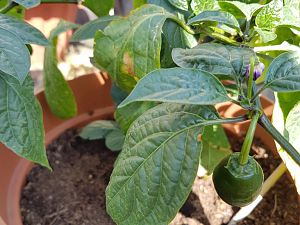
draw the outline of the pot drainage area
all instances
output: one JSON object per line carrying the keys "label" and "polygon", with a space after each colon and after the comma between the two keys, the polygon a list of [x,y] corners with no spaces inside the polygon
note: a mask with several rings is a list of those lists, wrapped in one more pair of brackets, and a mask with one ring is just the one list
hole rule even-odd
{"label": "pot drainage area", "polygon": [[[104,141],[100,140],[92,141],[84,140],[77,136],[77,131],[73,129],[65,132],[47,148],[48,157],[53,169],[53,173],[39,166],[34,167],[28,176],[22,192],[21,203],[21,212],[24,225],[108,225],[115,224],[106,212],[105,205],[105,189],[109,180],[117,154],[106,149]],[[188,199],[170,225],[220,225],[228,223],[232,216],[239,209],[233,208],[222,201],[215,192],[211,178],[196,178],[192,191]],[[272,188],[263,201],[250,216],[239,224],[254,224],[263,225],[268,224],[273,225],[280,224],[299,225],[299,206],[297,200],[297,194],[293,185],[285,174],[276,185]],[[252,150],[267,176],[276,168],[281,161],[266,153],[271,151],[265,149],[259,140],[255,140]],[[230,136],[231,143],[234,150],[240,150],[243,140],[235,140]]]}

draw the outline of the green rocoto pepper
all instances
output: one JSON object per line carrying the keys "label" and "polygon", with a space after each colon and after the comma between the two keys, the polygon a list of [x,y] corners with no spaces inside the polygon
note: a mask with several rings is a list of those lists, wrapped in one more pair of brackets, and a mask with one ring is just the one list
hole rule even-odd
{"label": "green rocoto pepper", "polygon": [[234,153],[222,160],[214,170],[213,175],[213,182],[216,190],[221,199],[227,203],[233,206],[242,207],[247,205],[254,201],[259,194],[264,180],[264,176],[262,168],[254,158],[250,156],[247,163],[244,165],[239,164],[239,157],[240,153],[238,152]]}

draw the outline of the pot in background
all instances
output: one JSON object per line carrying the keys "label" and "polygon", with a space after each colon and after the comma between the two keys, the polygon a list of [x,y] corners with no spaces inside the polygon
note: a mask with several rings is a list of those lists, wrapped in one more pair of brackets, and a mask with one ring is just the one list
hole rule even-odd
{"label": "pot in background", "polygon": [[[110,96],[110,91],[111,83],[102,77],[95,74],[83,76],[68,82],[73,91],[77,102],[78,112],[76,117],[66,120],[61,120],[55,117],[51,112],[46,102],[45,97],[43,92],[39,93],[37,97],[43,109],[43,114],[45,133],[45,144],[48,145],[67,129],[77,127],[81,127],[96,119],[113,119],[113,114],[115,107]],[[18,156],[1,144],[0,145],[0,217],[9,225],[22,225],[19,201],[20,203],[21,191],[27,175],[34,165],[29,161]]]}

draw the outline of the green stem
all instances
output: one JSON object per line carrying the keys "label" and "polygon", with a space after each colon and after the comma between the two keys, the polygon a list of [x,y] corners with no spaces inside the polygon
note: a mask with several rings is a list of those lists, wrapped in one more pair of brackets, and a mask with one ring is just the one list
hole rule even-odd
{"label": "green stem", "polygon": [[247,164],[248,160],[248,158],[252,143],[256,127],[258,120],[260,117],[260,113],[257,111],[255,111],[253,116],[248,130],[242,148],[239,158],[239,162],[242,166],[243,165]]}
{"label": "green stem", "polygon": [[192,29],[181,20],[179,19],[175,16],[169,18],[171,19],[177,23],[179,25],[188,33],[194,35],[195,33]]}
{"label": "green stem", "polygon": [[252,56],[250,59],[250,69],[248,82],[247,97],[249,99],[251,99],[252,95],[253,78],[254,72],[254,59]]}
{"label": "green stem", "polygon": [[298,151],[284,138],[281,134],[272,124],[265,114],[263,114],[260,118],[258,122],[279,144],[290,156],[299,166],[300,164],[300,155]]}
{"label": "green stem", "polygon": [[18,4],[14,2],[10,2],[10,3],[5,6],[5,7],[0,10],[0,13],[3,14],[7,13],[8,12],[16,6],[18,6]]}

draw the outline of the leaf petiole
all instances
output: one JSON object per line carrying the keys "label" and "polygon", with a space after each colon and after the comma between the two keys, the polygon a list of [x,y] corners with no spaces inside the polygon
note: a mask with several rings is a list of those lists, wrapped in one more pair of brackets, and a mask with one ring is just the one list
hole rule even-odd
{"label": "leaf petiole", "polygon": [[247,98],[250,99],[251,99],[252,95],[253,78],[254,72],[254,59],[252,56],[250,59],[250,67],[249,76],[247,94]]}
{"label": "leaf petiole", "polygon": [[265,114],[263,114],[260,118],[258,122],[279,144],[290,156],[299,166],[300,164],[300,155],[298,151],[284,138],[281,134],[272,124]]}
{"label": "leaf petiole", "polygon": [[169,18],[171,19],[177,23],[179,25],[188,33],[193,35],[197,33],[193,32],[195,31],[193,30],[181,20],[175,16],[173,16]]}

